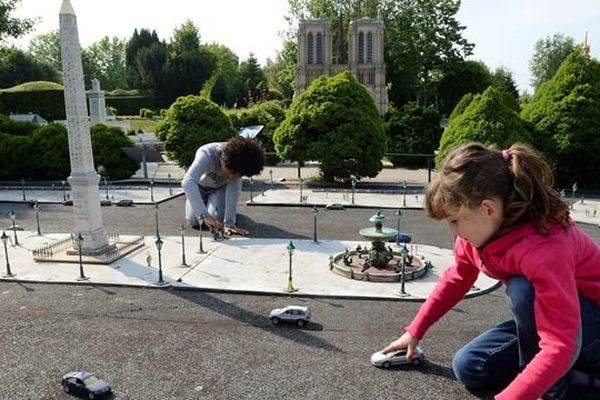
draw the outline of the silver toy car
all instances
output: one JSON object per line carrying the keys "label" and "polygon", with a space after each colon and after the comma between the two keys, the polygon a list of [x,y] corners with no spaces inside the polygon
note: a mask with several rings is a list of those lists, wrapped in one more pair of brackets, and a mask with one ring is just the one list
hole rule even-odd
{"label": "silver toy car", "polygon": [[296,323],[300,327],[306,325],[310,320],[311,314],[309,308],[305,306],[290,305],[283,308],[277,308],[272,310],[269,315],[269,318],[274,325],[276,325],[280,322],[287,322]]}
{"label": "silver toy car", "polygon": [[417,346],[412,359],[409,363],[406,357],[406,349],[401,350],[385,354],[380,351],[374,353],[371,357],[371,362],[374,366],[378,367],[389,368],[394,365],[401,365],[405,364],[420,365],[424,360],[424,354],[421,348]]}

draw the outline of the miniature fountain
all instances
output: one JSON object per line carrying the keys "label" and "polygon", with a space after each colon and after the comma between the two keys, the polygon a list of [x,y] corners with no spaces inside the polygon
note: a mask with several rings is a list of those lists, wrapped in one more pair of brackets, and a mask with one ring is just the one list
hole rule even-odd
{"label": "miniature fountain", "polygon": [[371,242],[370,248],[359,245],[353,250],[349,250],[330,256],[330,269],[337,273],[352,279],[380,282],[399,282],[417,279],[425,275],[431,264],[425,261],[423,257],[418,257],[416,246],[410,245],[410,251],[406,246],[406,242],[398,245],[396,251],[387,243],[398,235],[399,230],[383,226],[384,215],[379,211],[369,219],[374,223],[374,227],[361,228],[358,233],[364,238]]}

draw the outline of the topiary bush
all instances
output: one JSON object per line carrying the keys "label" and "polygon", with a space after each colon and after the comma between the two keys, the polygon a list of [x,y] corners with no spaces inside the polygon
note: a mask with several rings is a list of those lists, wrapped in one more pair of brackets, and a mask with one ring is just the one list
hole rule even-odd
{"label": "topiary bush", "polygon": [[598,176],[600,172],[600,136],[598,126],[600,119],[600,63],[596,60],[583,55],[578,51],[571,54],[561,65],[553,78],[543,84],[536,93],[531,103],[526,106],[521,115],[535,126],[535,143],[539,148],[554,165],[558,186],[569,187],[576,181],[581,188],[600,188]]}
{"label": "topiary bush", "polygon": [[462,113],[453,117],[449,122],[448,127],[441,137],[439,152],[436,158],[436,164],[440,166],[449,151],[458,145],[474,141],[490,145],[494,144],[501,148],[505,148],[516,142],[527,143],[532,143],[531,126],[521,119],[519,115],[510,106],[505,103],[505,97],[503,92],[499,91],[493,87],[489,87],[481,94],[475,95]]}
{"label": "topiary bush", "polygon": [[223,142],[234,136],[236,132],[233,128],[229,117],[215,103],[203,97],[190,95],[183,97],[179,97],[166,112],[164,118],[158,124],[155,131],[157,135],[165,144],[165,148],[172,159],[176,159],[179,165],[185,168],[189,167],[193,161],[197,149],[202,145],[213,142]]}
{"label": "topiary bush", "polygon": [[[441,115],[434,105],[422,106],[415,102],[410,102],[405,105],[401,111],[395,110],[391,110],[386,116],[387,153],[396,153],[433,154],[438,147],[443,130],[440,125]],[[391,156],[390,160],[396,168],[397,166],[416,167],[424,167],[428,165],[427,158],[407,157],[395,157]]]}
{"label": "topiary bush", "polygon": [[140,162],[129,159],[121,149],[125,147],[135,147],[135,143],[118,127],[111,127],[101,124],[97,124],[91,127],[91,134],[92,148],[94,156],[94,161],[96,169],[101,164],[105,169],[105,174],[112,180],[130,178],[140,167]]}
{"label": "topiary bush", "polygon": [[31,178],[42,179],[63,179],[70,174],[70,160],[67,129],[64,126],[57,123],[53,123],[39,128],[32,134],[32,138],[34,154],[43,156],[39,157],[35,157],[33,164],[34,174]]}
{"label": "topiary bush", "polygon": [[386,141],[383,120],[379,115],[373,99],[365,87],[358,82],[348,70],[330,78],[322,77],[315,80],[292,104],[285,119],[274,133],[275,148],[280,158],[293,160],[302,163],[309,160],[316,160],[320,162],[320,171],[322,179],[329,182],[337,180],[349,180],[352,175],[358,178],[376,176],[383,167],[382,160],[386,146]]}
{"label": "topiary bush", "polygon": [[[245,126],[256,125],[265,125],[258,138],[261,142],[266,152],[275,153],[275,148],[273,138],[274,133],[286,116],[286,111],[282,102],[275,100],[261,102],[247,109],[241,109],[231,110],[229,113],[234,128],[238,129]],[[281,160],[276,154],[271,155],[267,155],[265,161],[267,165],[274,165]]]}

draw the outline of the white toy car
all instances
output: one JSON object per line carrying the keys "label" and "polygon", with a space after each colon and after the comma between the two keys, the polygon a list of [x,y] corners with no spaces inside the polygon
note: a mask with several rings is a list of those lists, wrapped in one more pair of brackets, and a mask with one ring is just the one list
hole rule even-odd
{"label": "white toy car", "polygon": [[289,322],[294,323],[301,327],[307,324],[310,320],[311,314],[309,308],[305,306],[290,305],[283,308],[277,308],[272,310],[269,315],[269,318],[274,325],[276,325],[280,322]]}
{"label": "white toy car", "polygon": [[406,348],[395,352],[390,352],[385,354],[380,351],[374,353],[371,357],[371,362],[374,366],[378,367],[389,368],[394,365],[401,365],[405,364],[420,365],[424,360],[424,354],[421,348],[417,346],[412,359],[409,363],[406,357]]}

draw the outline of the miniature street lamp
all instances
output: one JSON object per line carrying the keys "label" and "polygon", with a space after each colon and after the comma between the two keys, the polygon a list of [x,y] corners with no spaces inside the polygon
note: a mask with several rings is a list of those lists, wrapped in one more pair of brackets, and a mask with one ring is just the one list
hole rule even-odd
{"label": "miniature street lamp", "polygon": [[319,211],[315,204],[312,209],[313,217],[313,241],[314,243],[318,243],[317,236],[317,215]]}
{"label": "miniature street lamp", "polygon": [[170,172],[167,176],[168,178],[168,183],[169,195],[172,195],[173,194],[172,190],[171,181],[172,178]]}
{"label": "miniature street lamp", "polygon": [[408,250],[406,246],[406,244],[405,243],[403,247],[401,250],[402,257],[401,274],[401,285],[400,296],[403,297],[409,296],[409,295],[405,290],[405,270],[406,264],[408,260]]}
{"label": "miniature street lamp", "polygon": [[14,246],[18,246],[19,244],[16,229],[16,222],[15,224],[16,216],[14,210],[11,210],[8,215],[9,215],[9,217],[12,221],[12,225],[14,237]]}
{"label": "miniature street lamp", "polygon": [[155,242],[156,247],[158,251],[158,263],[159,267],[158,284],[164,284],[163,276],[162,271],[162,259],[161,250],[163,245],[163,241],[161,240],[160,236],[158,236]]}
{"label": "miniature street lamp", "polygon": [[199,233],[199,248],[197,253],[202,254],[206,253],[203,248],[203,233],[202,224],[202,220],[200,220]]}
{"label": "miniature street lamp", "polygon": [[106,176],[102,176],[105,188],[106,196],[106,200],[109,200],[109,192],[107,178]]}
{"label": "miniature street lamp", "polygon": [[250,177],[250,203],[253,203],[253,184],[254,182],[252,177]]}
{"label": "miniature street lamp", "polygon": [[82,235],[80,231],[77,236],[74,238],[76,242],[78,247],[79,259],[79,265],[80,275],[78,279],[76,279],[80,281],[89,279],[84,275],[84,272],[82,260],[82,244],[84,240],[83,236]]}
{"label": "miniature street lamp", "polygon": [[283,290],[289,293],[299,290],[294,287],[292,277],[292,258],[295,248],[292,241],[290,241],[287,247],[289,258],[289,269],[288,284],[286,288]]}
{"label": "miniature street lamp", "polygon": [[400,244],[399,240],[400,238],[400,221],[402,214],[401,209],[398,209],[396,213],[397,219],[397,228],[396,241],[396,245],[399,246]]}
{"label": "miniature street lamp", "polygon": [[299,179],[300,183],[300,203],[304,202],[303,201],[303,179],[301,178]]}
{"label": "miniature street lamp", "polygon": [[273,190],[273,184],[274,186],[273,177],[273,173],[272,169],[269,169],[270,180],[271,190]]}
{"label": "miniature street lamp", "polygon": [[572,187],[572,195],[570,207],[572,211],[574,208],[574,199],[575,193],[577,190],[577,182],[575,182]]}
{"label": "miniature street lamp", "polygon": [[352,181],[351,182],[352,186],[352,190],[351,203],[354,204],[355,204],[355,195],[356,179],[353,175],[352,177]]}
{"label": "miniature street lamp", "polygon": [[157,238],[160,237],[159,228],[159,208],[158,203],[154,203],[155,211],[155,220],[156,236]]}
{"label": "miniature street lamp", "polygon": [[22,195],[23,201],[26,201],[25,184],[25,179],[23,178],[21,178],[22,188]]}
{"label": "miniature street lamp", "polygon": [[67,200],[66,196],[65,187],[66,181],[64,180],[61,181],[62,189],[63,201],[66,201]]}
{"label": "miniature street lamp", "polygon": [[41,231],[39,215],[39,208],[38,201],[36,200],[33,207],[35,210],[35,214],[37,230],[37,235],[40,236],[42,235]]}
{"label": "miniature street lamp", "polygon": [[150,191],[151,202],[154,202],[154,180],[150,179],[149,183]]}
{"label": "miniature street lamp", "polygon": [[6,261],[6,273],[3,277],[7,278],[8,277],[12,277],[16,275],[12,273],[10,267],[9,259],[8,255],[7,244],[9,238],[6,234],[4,230],[1,236],[0,235],[0,240],[2,241],[4,249]]}
{"label": "miniature street lamp", "polygon": [[407,206],[406,199],[406,191],[407,183],[405,179],[402,184],[403,190],[403,207],[405,207]]}
{"label": "miniature street lamp", "polygon": [[181,267],[189,267],[189,266],[186,261],[185,248],[185,227],[182,223],[180,226],[181,239],[182,243],[182,260]]}

